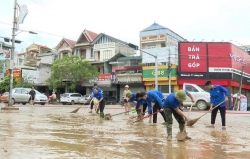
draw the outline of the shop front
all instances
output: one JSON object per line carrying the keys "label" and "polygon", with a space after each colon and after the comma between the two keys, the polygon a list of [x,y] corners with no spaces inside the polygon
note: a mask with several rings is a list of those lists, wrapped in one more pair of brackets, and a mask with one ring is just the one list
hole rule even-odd
{"label": "shop front", "polygon": [[[164,66],[158,66],[158,89],[163,93],[169,93],[169,87],[168,70],[168,66],[166,65],[162,65]],[[154,90],[155,88],[155,66],[145,66],[147,67],[143,67],[143,81],[146,88],[146,91]],[[177,67],[176,65],[172,65],[171,74],[171,92],[178,90],[177,75]]]}
{"label": "shop front", "polygon": [[209,42],[211,43],[204,42],[198,43],[188,42],[179,43],[179,68],[178,79],[179,89],[182,89],[182,85],[185,83],[191,83],[203,86],[206,81],[209,80],[215,85],[221,85],[227,88],[230,92],[230,94],[234,94],[239,92],[240,84],[242,79],[242,86],[241,93],[250,98],[250,59],[248,53],[242,50],[236,46],[230,43],[225,43],[219,42],[215,43]]}

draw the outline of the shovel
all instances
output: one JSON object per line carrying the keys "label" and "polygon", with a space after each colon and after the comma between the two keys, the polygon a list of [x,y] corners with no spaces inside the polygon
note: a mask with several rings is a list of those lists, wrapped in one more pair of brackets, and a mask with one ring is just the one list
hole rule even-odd
{"label": "shovel", "polygon": [[[176,136],[176,137],[178,141],[182,141],[186,138],[187,134],[186,130],[187,122],[185,122],[185,124],[183,132],[178,132]],[[192,109],[192,108],[194,104],[192,104],[190,108],[188,114],[188,116],[189,118],[189,114]]]}
{"label": "shovel", "polygon": [[187,122],[187,126],[191,126],[195,124],[199,119],[207,114],[213,110],[218,107],[223,103],[226,101],[224,101],[220,103],[216,106],[210,111],[210,110],[204,114],[197,118],[190,120]]}

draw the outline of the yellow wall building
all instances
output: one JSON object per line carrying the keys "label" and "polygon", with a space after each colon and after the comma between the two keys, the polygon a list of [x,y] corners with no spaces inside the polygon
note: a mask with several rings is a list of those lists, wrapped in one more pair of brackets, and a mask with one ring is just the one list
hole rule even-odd
{"label": "yellow wall building", "polygon": [[[169,84],[168,73],[168,66],[166,65],[162,65],[164,66],[158,66],[158,89],[163,93],[169,93],[169,87],[168,82]],[[146,87],[146,91],[152,90],[156,88],[154,88],[155,80],[155,66],[144,66],[143,69],[143,80],[144,84]],[[171,74],[171,92],[178,90],[177,75],[177,67],[176,65],[172,65]]]}

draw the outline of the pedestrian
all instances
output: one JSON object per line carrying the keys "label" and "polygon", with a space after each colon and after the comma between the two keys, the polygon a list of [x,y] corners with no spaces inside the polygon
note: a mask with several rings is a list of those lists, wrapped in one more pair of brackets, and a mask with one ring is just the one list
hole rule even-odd
{"label": "pedestrian", "polygon": [[[225,130],[226,128],[226,107],[227,103],[226,102],[228,101],[229,91],[224,87],[220,85],[213,85],[211,81],[206,81],[205,86],[208,91],[209,89],[210,97],[210,111],[212,111],[211,114],[211,125],[206,127],[210,127],[214,128],[214,126],[218,110],[220,110],[221,119],[222,125],[222,129]],[[214,109],[212,108],[218,105],[219,104],[221,105],[219,106]],[[224,101],[226,101],[225,102],[221,104],[220,103]]]}
{"label": "pedestrian", "polygon": [[97,88],[95,90],[94,88],[94,93],[93,97],[97,99],[99,102],[100,116],[102,118],[104,118],[104,112],[105,104],[105,100],[103,94],[100,92],[99,91]]}
{"label": "pedestrian", "polygon": [[34,89],[34,88],[33,86],[30,92],[29,91],[30,97],[30,105],[33,106],[34,105],[34,101],[35,99],[36,93]]}
{"label": "pedestrian", "polygon": [[[149,115],[152,114],[152,104],[151,104],[152,102],[155,103],[153,107],[153,113],[156,113],[153,116],[153,123],[157,123],[157,114],[159,114],[154,112],[160,111],[161,114],[165,122],[166,122],[166,118],[165,114],[163,110],[163,103],[162,103],[164,99],[164,97],[162,93],[163,92],[161,92],[157,90],[152,90],[146,93],[147,92],[141,92],[140,95],[142,98],[142,99],[146,100],[148,108],[148,113]],[[151,123],[151,117],[152,119],[151,115],[150,118],[149,123]]]}
{"label": "pedestrian", "polygon": [[48,103],[52,103],[54,99],[56,99],[57,98],[55,92],[52,92],[52,95],[50,96],[49,97]]}
{"label": "pedestrian", "polygon": [[[93,89],[92,87],[92,92],[90,106],[90,112],[88,113],[92,113],[92,111],[94,104],[94,100],[92,100],[92,99],[94,95],[94,89],[97,89],[99,93],[100,91],[102,93],[103,92],[102,89],[97,86],[97,83],[95,83]],[[97,114],[99,111],[99,109],[94,110],[96,111]]]}
{"label": "pedestrian", "polygon": [[127,85],[126,84],[125,89],[123,93],[123,98],[125,110],[125,115],[128,115],[131,107],[131,105],[128,101],[128,97],[127,99],[126,94],[130,92],[131,93],[133,93],[129,90],[129,86]]}
{"label": "pedestrian", "polygon": [[147,103],[146,100],[142,99],[140,93],[134,93],[128,92],[126,95],[126,97],[130,100],[128,100],[130,103],[136,101],[137,103],[135,108],[137,112],[138,118],[139,118],[144,115],[147,107]]}
{"label": "pedestrian", "polygon": [[[183,132],[185,127],[185,121],[186,121],[190,120],[188,118],[182,111],[179,107],[186,98],[186,96],[188,96],[190,97],[192,102],[193,102],[194,104],[195,100],[192,95],[188,92],[183,90],[179,90],[176,92],[174,92],[169,95],[166,99],[163,104],[164,110],[166,117],[167,123],[166,121],[167,135],[167,140],[172,140],[172,126],[173,122],[172,113],[179,124],[179,128],[180,132]],[[188,135],[186,138],[187,139],[191,139]]]}

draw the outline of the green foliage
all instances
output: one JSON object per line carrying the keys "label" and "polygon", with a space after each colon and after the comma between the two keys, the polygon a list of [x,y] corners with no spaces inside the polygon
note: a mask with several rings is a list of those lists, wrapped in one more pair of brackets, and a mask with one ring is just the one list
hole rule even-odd
{"label": "green foliage", "polygon": [[[5,76],[3,80],[0,84],[0,90],[3,91],[9,91],[10,83],[10,75],[6,76]],[[15,77],[13,77],[13,87],[14,89],[17,85],[17,82]]]}
{"label": "green foliage", "polygon": [[85,61],[83,57],[73,56],[64,56],[62,59],[56,60],[53,64],[51,68],[51,74],[50,78],[46,80],[47,85],[49,86],[50,90],[56,89],[56,88],[61,86],[65,84],[64,83],[63,81],[67,81],[71,83],[70,89],[74,90],[78,81],[87,80],[96,78],[99,74],[98,69],[94,66],[91,65],[89,61]]}
{"label": "green foliage", "polygon": [[4,65],[3,61],[0,60],[0,74],[3,73],[4,73]]}
{"label": "green foliage", "polygon": [[31,80],[31,76],[26,75],[22,75],[24,76],[19,80],[21,81],[17,83],[16,87],[29,88],[30,88],[34,87],[33,83],[29,81],[31,81],[30,78]]}

